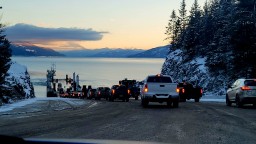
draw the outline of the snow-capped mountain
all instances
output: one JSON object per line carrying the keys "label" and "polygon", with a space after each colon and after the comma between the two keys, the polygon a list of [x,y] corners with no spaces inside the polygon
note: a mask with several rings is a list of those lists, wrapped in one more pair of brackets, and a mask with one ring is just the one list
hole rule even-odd
{"label": "snow-capped mountain", "polygon": [[32,45],[26,45],[28,44],[23,45],[17,44],[11,44],[10,49],[11,47],[12,53],[12,55],[15,56],[64,56],[64,55],[57,52],[53,50],[48,48],[44,48]]}
{"label": "snow-capped mountain", "polygon": [[100,49],[82,49],[78,50],[62,51],[58,51],[61,53],[65,55],[65,56],[72,57],[106,57],[121,58],[128,57],[130,55],[137,54],[144,51],[145,50],[137,49],[124,49],[120,48],[116,49],[106,48],[102,48]]}
{"label": "snow-capped mountain", "polygon": [[132,55],[132,54],[127,57],[136,58],[165,58],[167,55],[169,51],[170,47],[169,44],[168,46],[164,46],[153,48],[137,54]]}

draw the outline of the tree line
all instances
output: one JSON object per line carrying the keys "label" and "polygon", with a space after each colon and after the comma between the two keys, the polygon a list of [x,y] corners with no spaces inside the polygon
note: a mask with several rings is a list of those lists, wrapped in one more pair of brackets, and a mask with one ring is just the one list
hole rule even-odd
{"label": "tree line", "polygon": [[195,0],[189,11],[187,11],[186,5],[186,1],[182,0],[178,13],[174,9],[172,12],[166,30],[167,40],[169,40],[171,45],[171,51],[178,49],[183,50],[183,62],[185,63],[190,61],[197,57],[206,57],[206,64],[212,76],[226,75],[228,81],[230,82],[238,78],[244,77],[245,78],[256,78],[256,4],[255,0],[207,0],[202,8],[199,4],[197,0]]}

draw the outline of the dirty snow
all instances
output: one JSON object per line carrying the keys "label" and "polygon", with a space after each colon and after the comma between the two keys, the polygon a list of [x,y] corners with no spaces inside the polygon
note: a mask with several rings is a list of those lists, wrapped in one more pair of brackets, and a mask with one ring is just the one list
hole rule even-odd
{"label": "dirty snow", "polygon": [[[81,106],[87,103],[86,102],[86,101],[79,99],[60,98],[33,98],[29,99],[21,100],[21,101],[10,104],[4,104],[4,105],[0,107],[0,112],[4,112],[13,110],[17,108],[21,108],[27,105],[35,103],[41,101],[61,101],[69,104],[75,107]],[[57,109],[60,110],[62,109]]]}

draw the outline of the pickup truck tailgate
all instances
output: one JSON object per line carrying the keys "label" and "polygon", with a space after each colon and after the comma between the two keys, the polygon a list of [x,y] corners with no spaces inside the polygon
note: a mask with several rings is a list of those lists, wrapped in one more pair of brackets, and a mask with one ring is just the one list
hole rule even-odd
{"label": "pickup truck tailgate", "polygon": [[148,83],[148,93],[152,93],[152,92],[156,94],[166,94],[177,95],[176,91],[177,85],[176,83]]}

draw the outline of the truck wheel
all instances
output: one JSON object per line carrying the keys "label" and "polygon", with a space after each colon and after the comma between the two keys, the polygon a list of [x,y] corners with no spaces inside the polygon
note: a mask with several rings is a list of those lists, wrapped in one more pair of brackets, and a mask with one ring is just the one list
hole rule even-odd
{"label": "truck wheel", "polygon": [[109,101],[112,102],[114,101],[113,97],[109,97]]}
{"label": "truck wheel", "polygon": [[227,106],[231,106],[232,104],[228,97],[228,95],[226,95],[226,104]]}
{"label": "truck wheel", "polygon": [[141,99],[141,103],[144,108],[146,108],[147,107],[149,102],[147,101],[149,100]]}
{"label": "truck wheel", "polygon": [[172,106],[172,102],[171,101],[167,101],[167,105],[170,109]]}
{"label": "truck wheel", "polygon": [[186,99],[180,99],[180,102],[186,102]]}
{"label": "truck wheel", "polygon": [[199,102],[199,98],[195,98],[194,102],[195,100],[195,102]]}
{"label": "truck wheel", "polygon": [[178,108],[179,107],[179,103],[180,102],[177,101],[173,102],[173,106],[174,108]]}

